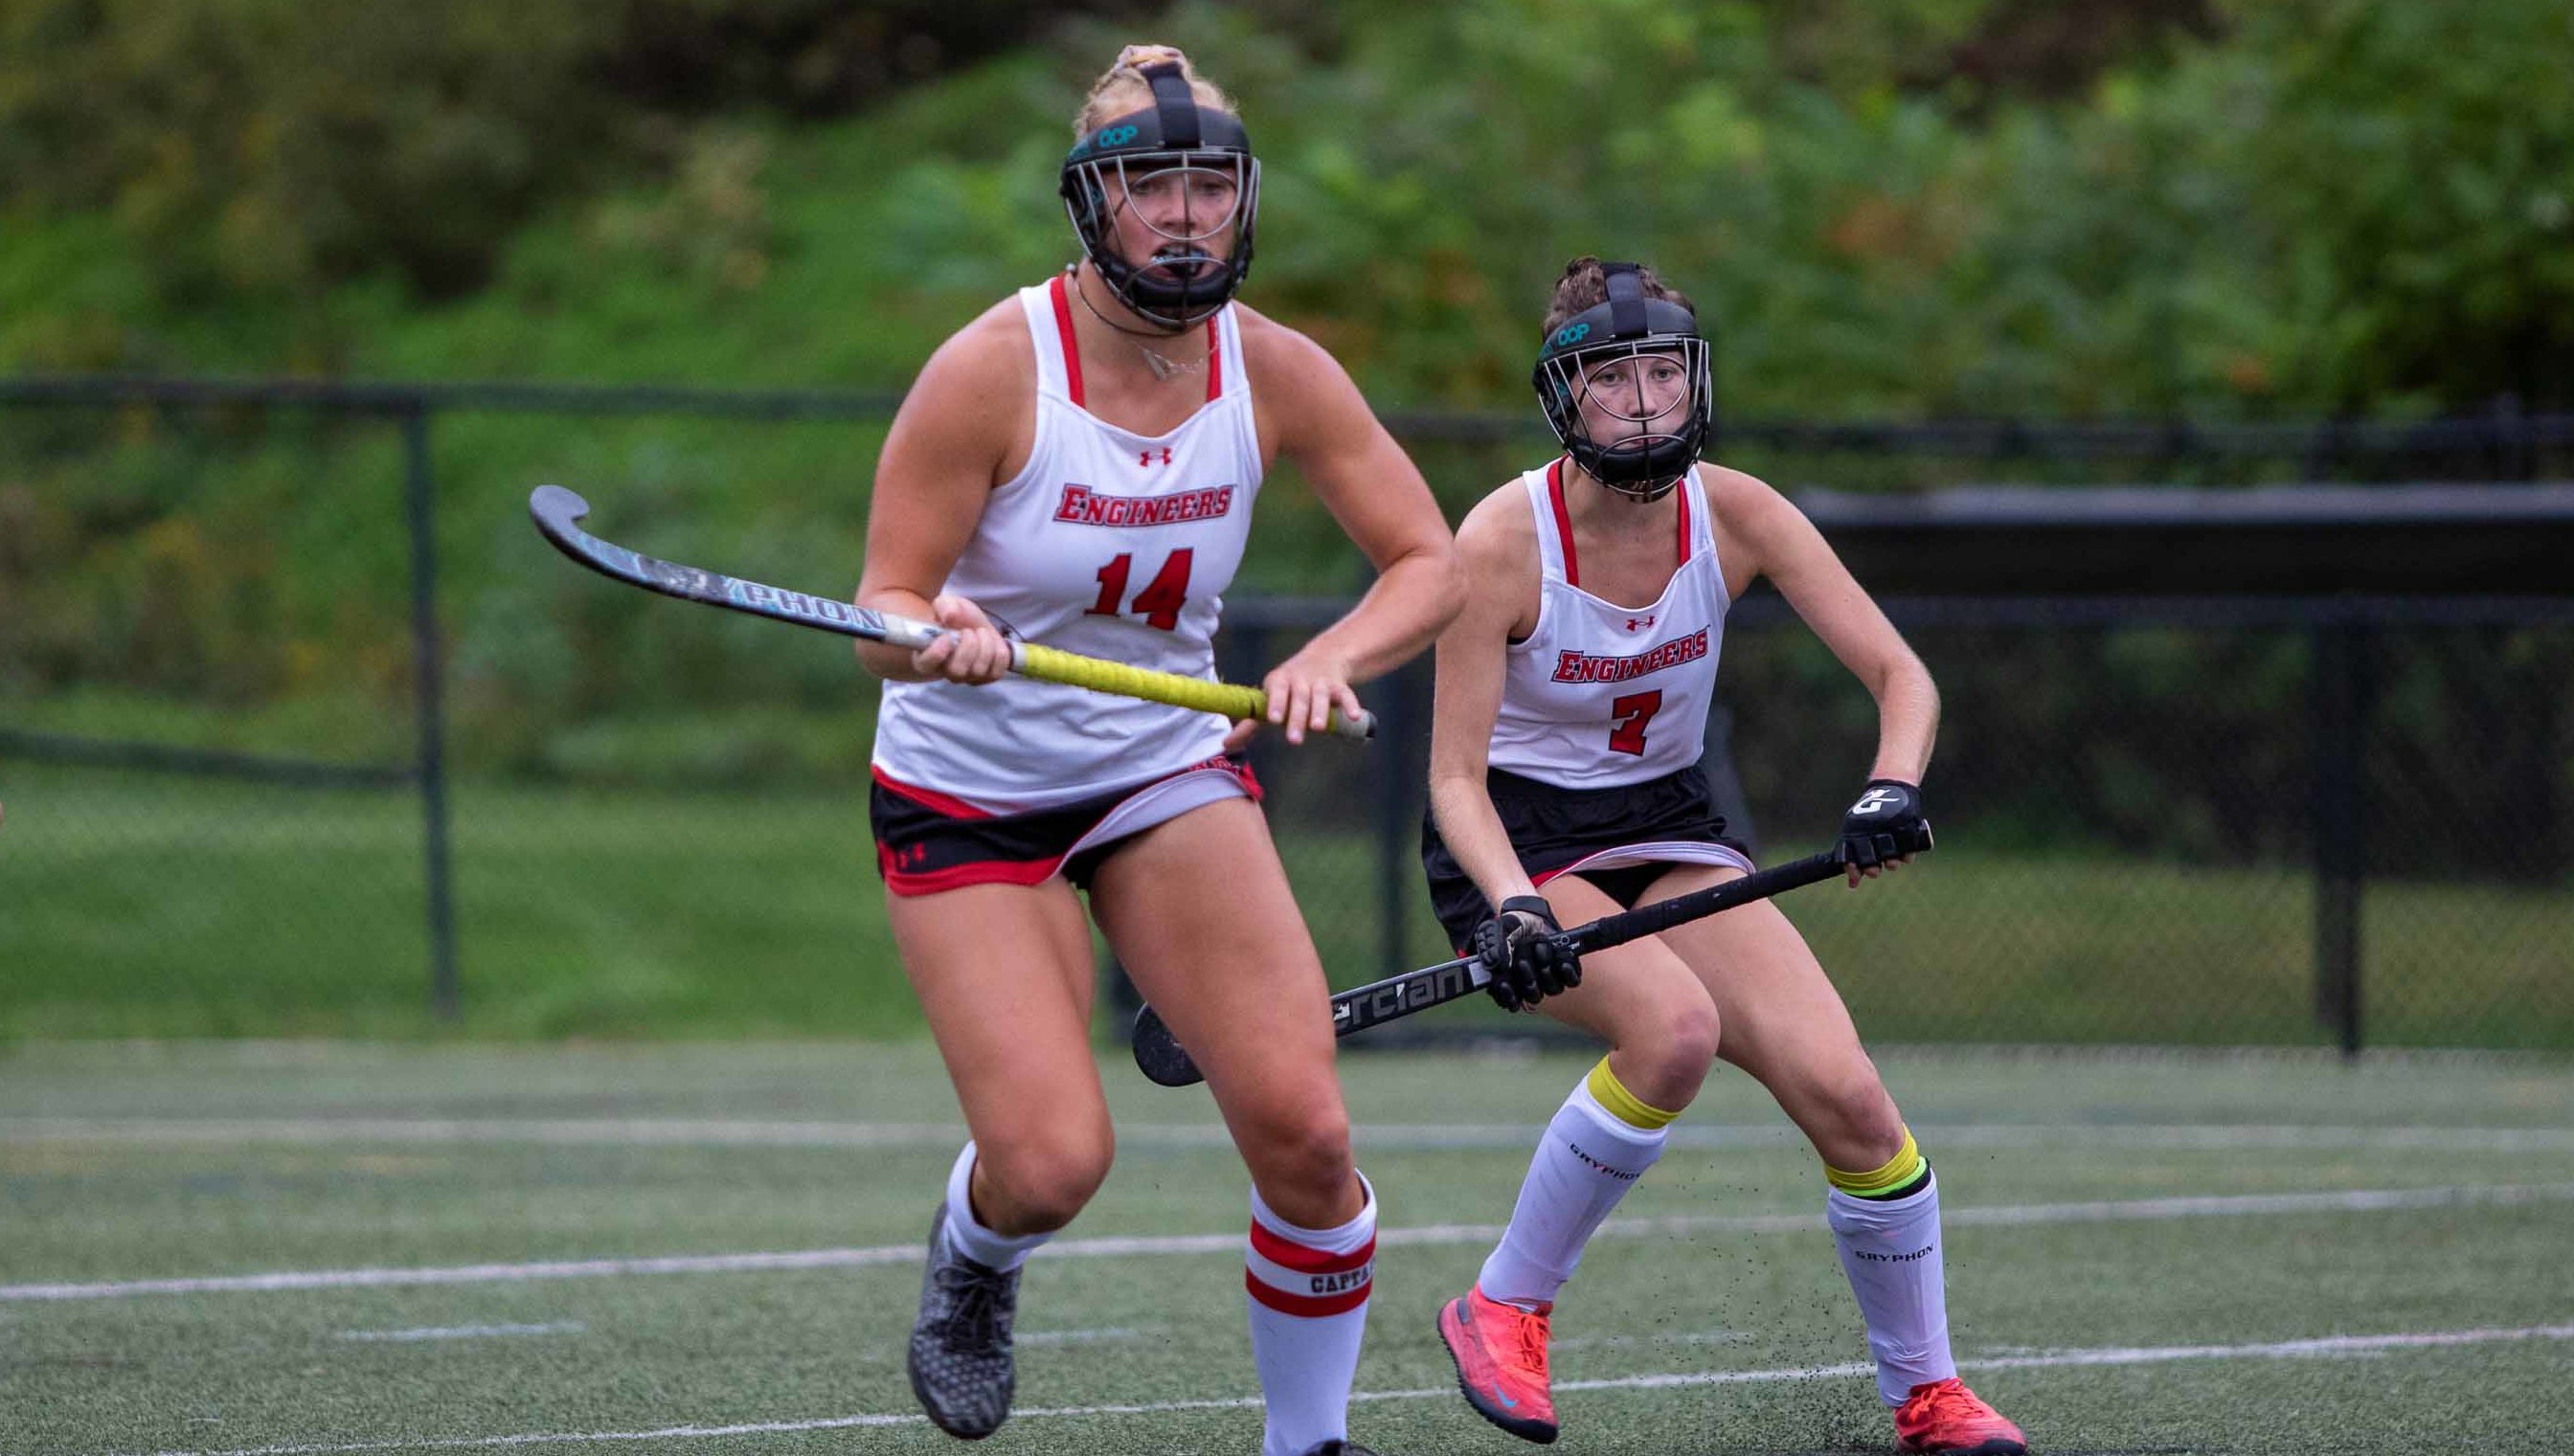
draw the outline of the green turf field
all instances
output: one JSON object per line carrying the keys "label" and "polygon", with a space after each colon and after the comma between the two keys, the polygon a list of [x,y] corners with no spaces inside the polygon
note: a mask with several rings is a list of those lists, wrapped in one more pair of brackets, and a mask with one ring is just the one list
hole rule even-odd
{"label": "green turf field", "polygon": [[[0,1441],[12,1455],[606,1449],[639,1453],[953,1450],[912,1416],[899,1353],[917,1282],[916,1246],[956,1136],[946,1090],[923,1048],[856,1045],[448,1048],[240,1044],[23,1047],[0,1061]],[[2573,1069],[2561,1063],[2413,1057],[2348,1068],[2311,1055],[2175,1057],[1892,1055],[1887,1072],[1943,1177],[1954,1340],[1969,1379],[2052,1452],[2555,1452],[2574,1439]],[[1819,1175],[1757,1092],[1729,1073],[1712,1088],[1568,1290],[1556,1323],[1565,1451],[1648,1455],[1891,1450],[1890,1428],[1854,1364],[1866,1353],[1819,1214]],[[1111,1064],[1122,1158],[1100,1198],[1025,1282],[1020,1415],[983,1449],[999,1452],[1249,1453],[1258,1439],[1237,1261],[1245,1185],[1200,1092],[1160,1092]],[[1430,1325],[1436,1305],[1470,1279],[1519,1177],[1528,1138],[1582,1068],[1580,1058],[1376,1057],[1344,1063],[1385,1229],[1354,1433],[1393,1456],[1522,1450],[1463,1406]]]}
{"label": "green turf field", "polygon": [[[405,793],[298,789],[8,763],[0,777],[9,812],[0,857],[0,1039],[304,1035],[417,1038],[429,1031],[419,805]],[[916,1036],[921,1022],[889,950],[860,791],[842,786],[783,793],[551,788],[466,782],[455,791],[456,890],[466,1034],[478,1037]],[[1811,939],[1873,1039],[2314,1043],[2311,884],[2302,871],[1990,853],[1961,832],[1921,868],[1857,894],[1822,885],[1780,901]],[[2574,995],[2563,948],[2574,943],[2574,892],[2553,885],[2519,888],[2378,881],[2369,886],[2364,932],[2369,1036],[2378,1043],[2574,1048]],[[1366,832],[1284,824],[1279,842],[1329,969],[1343,986],[1382,976],[1376,847]],[[1409,858],[1402,866],[1409,965],[1447,957]]]}

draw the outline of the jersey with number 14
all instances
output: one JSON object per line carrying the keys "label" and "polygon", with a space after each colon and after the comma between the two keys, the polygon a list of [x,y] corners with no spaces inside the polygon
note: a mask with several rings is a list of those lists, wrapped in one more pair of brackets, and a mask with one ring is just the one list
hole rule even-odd
{"label": "jersey with number 14", "polygon": [[[991,492],[977,526],[944,583],[1021,637],[1072,652],[1203,679],[1214,679],[1212,643],[1222,600],[1244,554],[1262,463],[1234,306],[1207,322],[1206,400],[1166,435],[1143,436],[1110,424],[1087,411],[1065,277],[1019,293],[1035,352],[1037,389],[1034,443],[1024,469]],[[1177,772],[1218,754],[1228,725],[1212,714],[1023,678],[970,687],[940,681],[885,684],[874,752],[878,775],[998,814],[1053,807]]]}
{"label": "jersey with number 14", "polygon": [[1570,790],[1639,784],[1686,769],[1701,759],[1730,596],[1720,568],[1704,488],[1694,468],[1678,488],[1678,566],[1659,599],[1645,607],[1620,606],[1583,589],[1563,480],[1564,460],[1522,476],[1535,517],[1541,569],[1539,618],[1530,636],[1508,648],[1504,689],[1490,745],[1490,766]]}

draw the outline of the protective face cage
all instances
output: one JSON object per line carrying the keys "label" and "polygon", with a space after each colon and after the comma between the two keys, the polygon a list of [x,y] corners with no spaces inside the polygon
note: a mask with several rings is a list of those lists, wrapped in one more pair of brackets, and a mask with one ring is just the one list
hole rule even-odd
{"label": "protective face cage", "polygon": [[[1251,269],[1260,170],[1240,120],[1199,106],[1177,63],[1161,61],[1140,68],[1154,95],[1152,107],[1111,121],[1081,140],[1066,157],[1058,187],[1075,231],[1097,274],[1123,304],[1141,318],[1175,333],[1194,327],[1232,299]],[[1127,208],[1160,240],[1153,258],[1140,268],[1120,256],[1116,247],[1116,215]],[[1234,242],[1224,258],[1207,250],[1231,226]],[[1154,190],[1177,189],[1168,200]]]}
{"label": "protective face cage", "polygon": [[[1572,318],[1545,339],[1532,378],[1548,423],[1575,463],[1606,487],[1640,500],[1655,500],[1673,488],[1706,448],[1713,426],[1713,390],[1708,343],[1699,333],[1694,312],[1679,303],[1645,297],[1636,263],[1605,263],[1606,301]],[[1636,427],[1606,442],[1592,439],[1584,420],[1584,404],[1592,401],[1617,420]],[[1677,363],[1684,376],[1679,389],[1649,387],[1647,380],[1653,357]]]}

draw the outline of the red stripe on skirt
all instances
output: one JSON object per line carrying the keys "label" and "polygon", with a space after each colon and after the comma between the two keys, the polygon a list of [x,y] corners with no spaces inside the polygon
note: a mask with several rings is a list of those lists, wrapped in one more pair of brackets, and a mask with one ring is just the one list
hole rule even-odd
{"label": "red stripe on skirt", "polygon": [[947,817],[956,819],[979,820],[997,817],[992,813],[938,791],[893,780],[878,767],[871,766],[871,777],[874,783],[892,793]]}
{"label": "red stripe on skirt", "polygon": [[879,870],[890,892],[906,897],[930,894],[982,884],[1038,885],[1054,874],[1063,860],[1062,856],[1030,861],[987,860],[970,862],[917,873],[894,868],[891,851],[879,845]]}

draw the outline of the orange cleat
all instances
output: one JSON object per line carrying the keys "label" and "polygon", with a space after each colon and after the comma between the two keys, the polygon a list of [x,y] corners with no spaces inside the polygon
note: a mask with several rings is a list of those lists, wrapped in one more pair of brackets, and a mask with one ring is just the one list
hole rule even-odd
{"label": "orange cleat", "polygon": [[1455,1363],[1462,1392],[1476,1410],[1499,1428],[1537,1444],[1554,1443],[1558,1433],[1549,1389],[1548,1350],[1550,1303],[1532,1312],[1484,1297],[1476,1287],[1447,1304],[1438,1315],[1438,1330]]}
{"label": "orange cleat", "polygon": [[1960,1380],[1953,1377],[1913,1387],[1907,1400],[1894,1412],[1899,1451],[1939,1454],[1943,1456],[2022,1456],[2026,1449],[2022,1432],[1964,1386]]}

